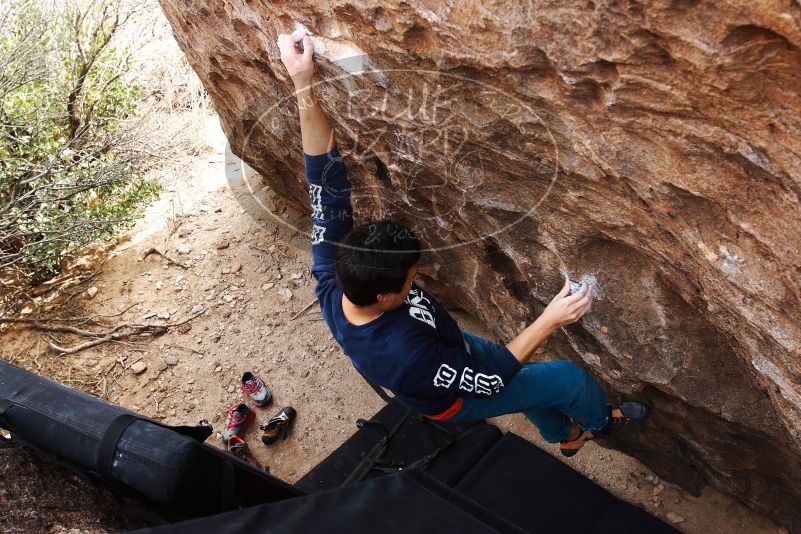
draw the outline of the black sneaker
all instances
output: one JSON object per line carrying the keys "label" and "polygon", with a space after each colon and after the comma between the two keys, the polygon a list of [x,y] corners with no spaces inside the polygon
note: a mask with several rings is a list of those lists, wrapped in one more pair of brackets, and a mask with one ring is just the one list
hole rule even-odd
{"label": "black sneaker", "polygon": [[280,438],[286,439],[288,430],[296,415],[296,410],[291,407],[284,407],[280,412],[273,417],[265,424],[259,427],[263,431],[262,442],[265,444],[272,444]]}
{"label": "black sneaker", "polygon": [[595,439],[601,439],[607,437],[611,434],[625,428],[640,425],[648,416],[650,412],[649,406],[645,403],[634,401],[628,401],[617,405],[608,405],[610,414],[608,423],[602,428],[593,432]]}

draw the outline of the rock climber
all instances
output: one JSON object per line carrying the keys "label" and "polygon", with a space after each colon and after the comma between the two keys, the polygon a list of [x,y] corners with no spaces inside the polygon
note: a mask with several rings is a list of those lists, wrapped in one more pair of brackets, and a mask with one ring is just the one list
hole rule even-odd
{"label": "rock climber", "polygon": [[313,85],[313,41],[302,29],[278,36],[279,53],[293,83],[299,107],[302,144],[312,212],[312,272],[317,280],[316,290],[322,314],[333,335],[359,372],[372,382],[390,390],[401,403],[431,419],[451,422],[477,420],[520,411],[535,425],[546,441],[559,444],[563,455],[574,456],[588,440],[601,438],[621,427],[639,424],[648,415],[648,406],[638,401],[608,406],[601,386],[585,371],[571,362],[562,360],[532,363],[529,359],[552,332],[577,321],[591,308],[592,288],[585,284],[571,295],[569,279],[538,318],[505,346],[464,331],[434,297],[414,283],[421,254],[421,242],[412,229],[391,221],[370,222],[354,228],[350,198],[351,186],[328,119],[315,96]]}

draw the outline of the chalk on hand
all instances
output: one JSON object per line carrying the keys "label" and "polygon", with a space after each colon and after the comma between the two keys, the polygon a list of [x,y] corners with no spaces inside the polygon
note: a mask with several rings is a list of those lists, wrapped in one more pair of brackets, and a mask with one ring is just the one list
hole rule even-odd
{"label": "chalk on hand", "polygon": [[593,296],[593,297],[597,296],[597,292],[598,284],[596,276],[592,275],[583,275],[580,281],[575,281],[570,278],[570,294],[575,294],[581,290],[582,285],[586,285],[590,286],[590,290]]}
{"label": "chalk on hand", "polygon": [[570,280],[570,293],[571,295],[577,293],[581,288],[581,283],[576,281]]}
{"label": "chalk on hand", "polygon": [[[294,22],[294,30],[293,34],[301,32],[303,35],[312,36],[311,32],[302,24],[298,22]],[[303,40],[295,41],[295,46],[301,51],[305,50],[304,49]]]}

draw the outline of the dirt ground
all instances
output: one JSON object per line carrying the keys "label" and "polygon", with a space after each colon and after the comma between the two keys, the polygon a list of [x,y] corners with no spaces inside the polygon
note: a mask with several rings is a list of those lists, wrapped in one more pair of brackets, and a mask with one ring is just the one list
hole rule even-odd
{"label": "dirt ground", "polygon": [[[132,322],[154,324],[178,323],[202,311],[200,316],[160,337],[105,344],[73,355],[56,355],[47,350],[47,338],[24,327],[11,328],[2,338],[1,357],[171,424],[191,424],[206,418],[218,431],[223,425],[225,408],[242,399],[238,384],[242,371],[250,370],[263,377],[275,395],[273,405],[259,410],[256,424],[264,422],[284,405],[296,407],[298,418],[287,440],[271,446],[262,445],[257,425],[253,425],[245,438],[258,459],[279,477],[293,483],[338,446],[355,430],[355,419],[373,414],[384,404],[355,371],[326,328],[316,304],[303,311],[314,300],[306,216],[280,202],[256,175],[226,149],[226,141],[215,116],[206,116],[205,152],[182,174],[164,178],[164,192],[134,229],[115,245],[98,275],[74,289],[63,313],[73,316],[104,315],[109,324]],[[629,456],[589,443],[569,464],[613,493],[661,517],[686,533],[740,532],[757,533],[777,532],[777,525],[710,487],[698,498],[656,478],[647,467]],[[503,430],[513,431],[556,455],[556,447],[543,442],[521,414],[494,419]],[[463,328],[487,335],[486,331],[463,312],[455,312]],[[152,246],[185,266],[177,265],[158,255],[143,256]],[[58,337],[60,346],[69,346],[83,340]],[[209,440],[219,446],[216,435]]]}
{"label": "dirt ground", "polygon": [[119,505],[108,492],[88,484],[59,467],[41,460],[31,451],[15,443],[0,439],[0,474],[14,474],[3,478],[0,487],[0,532],[7,534],[19,534],[47,532],[66,534],[73,528],[80,529],[81,534],[97,534],[125,529],[142,528],[145,524],[126,517]]}

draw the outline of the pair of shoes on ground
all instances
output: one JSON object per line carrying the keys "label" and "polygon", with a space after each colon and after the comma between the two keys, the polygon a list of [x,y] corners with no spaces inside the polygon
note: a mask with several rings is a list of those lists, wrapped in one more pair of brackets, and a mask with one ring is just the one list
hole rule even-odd
{"label": "pair of shoes on ground", "polygon": [[255,413],[251,405],[262,407],[270,403],[273,396],[262,379],[250,372],[245,372],[240,379],[240,388],[243,393],[243,402],[229,407],[226,411],[226,425],[220,436],[224,445],[228,445],[230,439],[234,436],[241,438],[255,418]]}
{"label": "pair of shoes on ground", "polygon": [[[259,407],[264,407],[272,401],[272,395],[262,379],[250,372],[246,372],[241,376],[240,385],[245,402],[227,408],[226,428],[221,433],[221,441],[231,450],[232,444],[241,446],[238,441],[244,443],[241,438],[255,418],[255,413],[250,404]],[[286,438],[288,429],[296,415],[296,411],[291,407],[284,407],[264,425],[260,427],[263,431],[262,442],[269,445],[274,442],[280,437]]]}
{"label": "pair of shoes on ground", "polygon": [[571,457],[578,453],[582,446],[588,441],[595,439],[602,439],[619,430],[641,424],[649,416],[650,408],[644,402],[628,401],[617,405],[609,405],[609,418],[607,423],[603,428],[592,431],[584,430],[572,423],[568,439],[560,442],[560,451],[564,456]]}
{"label": "pair of shoes on ground", "polygon": [[[281,437],[286,438],[289,426],[294,419],[296,412],[292,407],[284,407],[281,411],[269,420],[267,424],[259,426],[263,430],[262,442],[266,444],[274,443]],[[247,444],[238,434],[233,434],[228,437],[226,444],[227,450],[237,457],[260,469],[264,469],[267,473],[271,472],[269,466],[264,466],[255,458]],[[238,431],[243,433],[254,417],[252,410],[245,403],[238,406],[229,408],[229,427],[235,419],[240,421]],[[241,406],[245,406],[248,410],[247,415],[243,415],[235,410]],[[233,411],[237,414],[232,416]]]}

